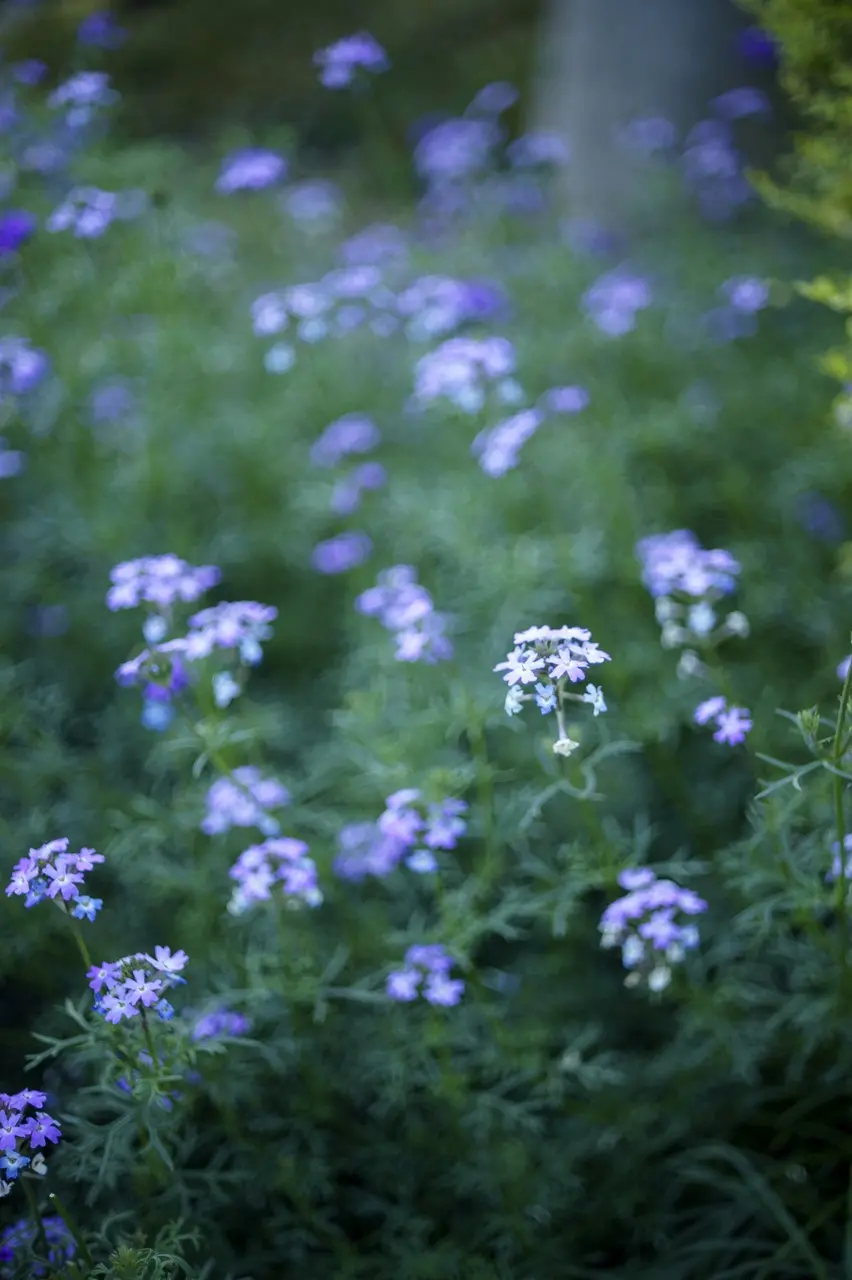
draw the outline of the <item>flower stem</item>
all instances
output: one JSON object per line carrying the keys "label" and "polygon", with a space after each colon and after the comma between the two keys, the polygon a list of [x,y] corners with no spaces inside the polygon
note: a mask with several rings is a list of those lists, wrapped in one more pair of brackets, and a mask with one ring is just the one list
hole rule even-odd
{"label": "flower stem", "polygon": [[49,1260],[49,1247],[36,1195],[29,1181],[25,1176],[21,1180],[35,1226],[39,1245],[43,1253],[45,1261]]}
{"label": "flower stem", "polygon": [[500,854],[494,826],[492,781],[484,730],[481,719],[471,707],[471,713],[468,717],[468,737],[476,770],[477,796],[482,817],[485,857],[480,884],[481,890],[486,891],[500,875]]}
{"label": "flower stem", "polygon": [[55,1208],[75,1242],[85,1264],[90,1269],[93,1265],[93,1259],[79,1230],[64,1205],[54,1193],[50,1193],[48,1198],[53,1208]]}

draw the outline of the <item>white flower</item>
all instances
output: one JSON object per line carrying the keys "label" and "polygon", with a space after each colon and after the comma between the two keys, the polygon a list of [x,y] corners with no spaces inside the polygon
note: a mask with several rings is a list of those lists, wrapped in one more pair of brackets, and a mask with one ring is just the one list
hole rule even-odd
{"label": "white flower", "polygon": [[708,636],[716,624],[716,615],[711,605],[706,600],[690,607],[687,617],[687,624],[694,634],[701,637]]}
{"label": "white flower", "polygon": [[558,755],[568,757],[580,746],[579,742],[566,738],[560,738],[553,744],[553,752]]}
{"label": "white flower", "polygon": [[750,624],[745,614],[740,611],[734,611],[729,614],[725,620],[725,627],[731,635],[736,635],[744,638],[749,636],[750,630]]}
{"label": "white flower", "polygon": [[663,966],[654,969],[650,973],[647,980],[648,986],[651,991],[658,992],[662,991],[670,984],[671,978],[671,972],[668,967]]}
{"label": "white flower", "polygon": [[599,686],[589,683],[583,696],[581,701],[591,704],[595,717],[607,710],[607,708],[602,689]]}

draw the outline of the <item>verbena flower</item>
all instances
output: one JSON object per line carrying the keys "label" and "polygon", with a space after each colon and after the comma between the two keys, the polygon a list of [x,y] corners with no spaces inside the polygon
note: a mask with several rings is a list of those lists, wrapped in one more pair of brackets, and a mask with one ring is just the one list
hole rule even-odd
{"label": "verbena flower", "polygon": [[26,210],[8,210],[0,216],[0,257],[5,257],[17,253],[23,244],[34,234],[37,224],[36,218]]}
{"label": "verbena flower", "polygon": [[409,251],[408,239],[403,231],[394,224],[376,223],[368,226],[342,243],[339,248],[340,257],[346,265],[378,265],[399,263],[408,257]]}
{"label": "verbena flower", "polygon": [[502,137],[502,131],[492,119],[468,118],[447,119],[430,129],[420,137],[414,152],[414,164],[419,176],[430,183],[458,182],[486,169],[491,162],[494,150]]}
{"label": "verbena flower", "polygon": [[118,49],[127,39],[127,31],[119,25],[113,15],[108,11],[97,11],[87,15],[79,25],[77,29],[77,39],[81,44],[108,50]]}
{"label": "verbena flower", "polygon": [[320,68],[320,80],[324,87],[335,90],[345,88],[352,84],[359,70],[376,74],[386,71],[391,66],[386,52],[374,37],[364,31],[342,39],[315,53],[314,64]]}
{"label": "verbena flower", "polygon": [[649,282],[626,266],[622,266],[599,277],[582,296],[582,307],[600,330],[609,336],[620,336],[632,330],[635,326],[637,313],[652,304],[652,294]]}
{"label": "verbena flower", "polygon": [[138,607],[143,604],[153,605],[159,610],[165,610],[178,601],[192,602],[221,581],[221,571],[214,565],[195,567],[171,553],[163,555],[145,557],[117,564],[110,572],[111,587],[106,598],[107,607],[113,611]]}
{"label": "verbena flower", "polygon": [[483,87],[475,96],[466,111],[466,115],[500,115],[509,109],[519,100],[519,90],[509,82],[501,81],[491,83]]}
{"label": "verbena flower", "polygon": [[291,186],[281,198],[281,206],[301,230],[313,233],[329,230],[340,220],[343,204],[343,197],[339,187],[332,182],[321,180],[313,180]]}
{"label": "verbena flower", "polygon": [[259,769],[253,766],[241,766],[233,771],[233,776],[219,778],[210,786],[206,801],[207,812],[201,824],[201,830],[208,835],[222,834],[234,827],[256,827],[266,835],[276,835],[280,826],[271,816],[271,811],[290,804],[290,793],[278,780],[262,776]]}
{"label": "verbena flower", "polygon": [[69,839],[60,838],[33,849],[15,864],[10,881],[5,890],[7,896],[25,896],[25,907],[29,908],[50,898],[76,918],[93,920],[103,902],[99,899],[94,899],[80,893],[85,873],[94,869],[95,865],[104,862],[104,857],[92,849],[84,848],[75,853],[69,851]]}
{"label": "verbena flower", "polygon": [[452,645],[445,633],[446,619],[435,611],[431,595],[416,579],[416,572],[412,566],[398,565],[379,574],[377,585],[362,593],[356,600],[356,608],[364,615],[378,618],[386,629],[396,634],[397,641],[396,660],[412,662],[421,660],[431,663],[447,660],[452,656]]}
{"label": "verbena flower", "polygon": [[734,144],[729,124],[721,120],[705,120],[696,125],[687,136],[681,159],[685,183],[696,198],[703,215],[715,221],[726,220],[741,206],[750,200],[754,193],[744,175],[742,159]]}
{"label": "verbena flower", "polygon": [[257,190],[269,187],[284,179],[288,170],[288,163],[284,156],[270,150],[255,148],[248,148],[237,151],[226,158],[222,166],[214,187],[219,193],[228,194],[243,190]]}
{"label": "verbena flower", "polygon": [[539,409],[527,409],[480,433],[473,442],[470,450],[477,459],[482,470],[489,476],[498,477],[517,466],[521,448],[535,433],[544,422],[546,415]]}
{"label": "verbena flower", "polygon": [[778,47],[775,40],[770,33],[758,26],[751,26],[739,34],[737,43],[740,54],[747,60],[757,65],[773,67],[777,64],[778,56]]}
{"label": "verbena flower", "polygon": [[87,403],[92,422],[97,426],[116,424],[128,418],[135,408],[135,397],[131,385],[125,379],[113,378],[104,382],[93,391]]}
{"label": "verbena flower", "polygon": [[188,962],[187,954],[181,950],[173,954],[168,947],[156,946],[154,957],[147,953],[136,953],[115,961],[92,966],[87,973],[90,988],[95,994],[93,1010],[107,1021],[114,1024],[140,1016],[145,1017],[148,1010],[152,1010],[164,1021],[170,1021],[174,1011],[165,997],[166,993],[186,980],[179,976]]}
{"label": "verbena flower", "polygon": [[368,876],[385,877],[403,862],[417,874],[431,873],[438,868],[434,850],[453,850],[467,829],[466,814],[468,807],[465,801],[450,797],[436,802],[426,803],[420,790],[408,788],[394,793],[386,799],[386,807],[376,823],[362,823],[346,825],[338,835],[339,853],[334,863],[334,871],[343,879],[359,881]]}
{"label": "verbena flower", "polygon": [[464,412],[476,414],[484,407],[489,389],[493,386],[498,389],[501,381],[507,380],[514,371],[516,360],[514,348],[506,338],[492,337],[480,339],[458,337],[447,340],[416,362],[414,400],[424,406],[441,399],[447,400]]}
{"label": "verbena flower", "polygon": [[701,726],[712,722],[715,726],[714,740],[720,743],[733,746],[742,743],[753,726],[750,714],[746,709],[738,707],[729,707],[725,698],[720,696],[715,696],[699,704],[694,713],[694,721]]}
{"label": "verbena flower", "polygon": [[[595,716],[607,711],[606,702],[599,686],[587,682],[583,694],[569,692],[569,687],[585,682],[590,667],[611,660],[591,638],[591,633],[585,628],[537,626],[515,634],[514,646],[505,660],[494,667],[494,671],[502,671],[504,681],[510,686],[504,706],[508,715],[518,714],[526,703],[533,701],[543,715],[555,712],[559,736],[553,748],[555,754],[568,755],[579,745],[567,736],[564,719],[565,703],[569,701],[590,704]],[[533,685],[532,694],[523,691]]]}
{"label": "verbena flower", "polygon": [[334,467],[347,456],[369,452],[379,444],[381,439],[379,429],[370,417],[359,413],[349,413],[329,424],[314,443],[311,449],[310,458],[314,466],[326,468]]}
{"label": "verbena flower", "polygon": [[26,455],[20,451],[8,449],[4,440],[0,437],[0,479],[11,478],[20,474],[26,465]]}
{"label": "verbena flower", "polygon": [[337,483],[332,493],[329,505],[332,511],[340,515],[351,515],[358,509],[364,492],[377,490],[387,484],[387,473],[385,467],[376,462],[367,462],[354,469],[350,474]]}
{"label": "verbena flower", "polygon": [[52,92],[47,99],[48,106],[54,109],[65,108],[65,121],[72,128],[82,128],[93,119],[99,109],[110,105],[117,101],[119,94],[112,88],[109,75],[103,72],[79,72],[71,77]]}
{"label": "verbena flower", "polygon": [[571,155],[569,143],[560,135],[554,132],[538,131],[525,134],[510,143],[506,150],[506,156],[512,166],[517,169],[546,168],[559,168],[568,164]]}
{"label": "verbena flower", "polygon": [[191,662],[208,657],[215,651],[237,652],[242,662],[254,666],[262,660],[261,643],[272,636],[271,624],[278,616],[278,608],[253,601],[224,602],[190,616],[184,651],[187,660]]}
{"label": "verbena flower", "polygon": [[357,531],[349,531],[319,543],[312,550],[311,560],[313,567],[323,574],[332,575],[346,572],[361,565],[370,557],[373,547],[372,540],[365,533]]}
{"label": "verbena flower", "polygon": [[756,115],[765,117],[771,115],[771,106],[765,93],[757,88],[747,86],[730,90],[715,98],[710,104],[718,116],[726,120],[734,120]]}
{"label": "verbena flower", "polygon": [[420,995],[428,1002],[434,1005],[450,1007],[459,1004],[466,986],[462,979],[453,979],[448,975],[456,963],[441,944],[419,944],[409,948],[404,958],[404,968],[390,973],[386,981],[386,994],[390,1000],[412,1002]]}
{"label": "verbena flower", "polygon": [[[9,1280],[21,1273],[24,1255],[28,1258],[32,1250],[40,1251],[40,1245],[35,1224],[29,1219],[22,1219],[5,1227],[0,1235],[0,1279]],[[48,1268],[64,1269],[64,1264],[73,1260],[76,1254],[76,1243],[63,1219],[57,1215],[41,1215],[41,1225],[48,1248],[48,1252],[43,1265],[40,1261],[27,1262],[27,1275],[38,1279],[50,1275]]]}
{"label": "verbena flower", "polygon": [[46,75],[48,70],[47,64],[41,60],[32,58],[13,64],[11,70],[17,83],[28,86],[34,86],[42,82]]}
{"label": "verbena flower", "polygon": [[48,217],[45,224],[47,231],[54,233],[70,229],[77,238],[90,239],[101,236],[118,215],[118,194],[93,187],[80,187],[73,190],[66,198]]}
{"label": "verbena flower", "polygon": [[733,592],[741,566],[729,552],[717,549],[707,550],[702,548],[694,534],[687,530],[676,530],[669,533],[648,536],[637,543],[636,552],[642,566],[642,581],[654,597],[665,597],[678,594],[697,600],[712,595],[719,596]]}
{"label": "verbena flower", "polygon": [[590,399],[589,392],[579,386],[568,385],[552,388],[542,395],[538,403],[538,407],[545,412],[559,414],[580,412],[588,406]]}
{"label": "verbena flower", "polygon": [[643,984],[650,990],[659,992],[670,984],[672,967],[683,960],[687,952],[699,944],[699,934],[694,924],[680,923],[677,915],[694,916],[707,910],[707,903],[692,891],[680,887],[671,880],[659,880],[648,867],[625,870],[618,877],[619,884],[629,892],[606,908],[600,920],[601,945],[606,948],[620,947],[623,965],[629,971],[624,985],[635,986]]}
{"label": "verbena flower", "polygon": [[303,841],[287,837],[274,837],[245,849],[229,872],[231,878],[237,882],[227,909],[234,915],[241,915],[258,903],[270,900],[274,886],[280,886],[289,906],[304,904],[313,908],[322,904],[323,896],[318,884],[317,868],[312,858],[308,856],[309,846]]}
{"label": "verbena flower", "polygon": [[413,340],[424,340],[446,335],[456,330],[469,321],[485,322],[506,309],[506,299],[499,287],[488,282],[459,280],[448,276],[431,275],[418,278],[397,296],[396,303],[400,314],[407,319],[406,335]]}
{"label": "verbena flower", "polygon": [[7,1194],[9,1183],[13,1182],[21,1171],[30,1167],[35,1172],[43,1174],[47,1171],[43,1153],[49,1145],[56,1145],[61,1137],[61,1124],[43,1110],[47,1095],[39,1091],[26,1089],[17,1094],[0,1093],[0,1196]]}
{"label": "verbena flower", "polygon": [[720,287],[720,292],[734,310],[750,315],[763,309],[767,305],[769,297],[769,286],[766,281],[759,278],[748,276],[737,276],[726,280]]}
{"label": "verbena flower", "polygon": [[192,1029],[192,1039],[196,1041],[207,1039],[215,1039],[222,1036],[235,1037],[240,1037],[248,1034],[251,1029],[251,1021],[244,1015],[226,1008],[218,1008],[198,1016]]}
{"label": "verbena flower", "polygon": [[34,390],[43,380],[50,368],[50,362],[46,353],[39,349],[33,348],[27,339],[14,336],[0,337],[0,401],[10,397],[23,396]]}

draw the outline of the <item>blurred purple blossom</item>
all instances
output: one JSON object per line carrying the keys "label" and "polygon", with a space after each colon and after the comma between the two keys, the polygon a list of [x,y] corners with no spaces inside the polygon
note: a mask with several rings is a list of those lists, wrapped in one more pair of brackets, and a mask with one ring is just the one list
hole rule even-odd
{"label": "blurred purple blossom", "polygon": [[366,415],[358,413],[349,413],[329,424],[314,443],[311,449],[311,461],[314,466],[326,468],[335,466],[344,458],[353,454],[362,454],[370,451],[380,443],[381,438],[379,430],[375,423]]}
{"label": "blurred purple blossom", "polygon": [[258,148],[247,148],[235,152],[225,159],[215,184],[216,190],[224,195],[243,190],[258,190],[272,186],[286,177],[288,166],[286,159],[277,152]]}
{"label": "blurred purple blossom", "polygon": [[356,468],[335,486],[330,501],[330,509],[338,515],[351,515],[359,508],[363,492],[380,489],[387,483],[387,470],[378,462],[367,462]]}
{"label": "blurred purple blossom", "polygon": [[90,416],[95,425],[113,424],[127,418],[132,412],[135,406],[135,400],[131,386],[125,379],[115,378],[104,382],[93,391],[88,402]]}
{"label": "blurred purple blossom", "polygon": [[726,120],[735,120],[750,116],[771,116],[771,107],[765,92],[748,85],[740,88],[730,90],[714,99],[711,106],[719,116]]}
{"label": "blurred purple blossom", "polygon": [[415,167],[420,177],[430,183],[461,180],[485,169],[489,164],[494,149],[501,138],[501,130],[493,121],[473,118],[453,118],[445,121],[429,130],[417,143],[414,154]]}
{"label": "blurred purple blossom", "polygon": [[511,108],[519,100],[519,93],[516,87],[509,82],[501,81],[491,83],[483,87],[475,96],[466,111],[466,115],[473,116],[480,114],[492,116],[501,114]]}
{"label": "blurred purple blossom", "polygon": [[506,151],[507,157],[512,167],[520,169],[546,167],[562,167],[570,161],[570,148],[564,137],[552,132],[539,131],[525,134],[510,143]]}
{"label": "blurred purple blossom", "polygon": [[50,233],[72,230],[76,238],[90,239],[96,238],[103,234],[117,216],[118,195],[92,187],[80,187],[73,190],[66,198],[48,217],[45,226]]}
{"label": "blurred purple blossom", "polygon": [[82,44],[107,50],[114,50],[120,47],[125,41],[128,33],[117,22],[114,16],[108,10],[94,12],[86,16],[80,24],[77,30],[77,39]]}
{"label": "blurred purple blossom", "polygon": [[388,70],[390,63],[386,52],[374,37],[365,31],[344,38],[329,46],[316,52],[314,56],[314,64],[320,68],[320,80],[324,87],[334,90],[345,88],[351,85],[355,79],[359,69],[376,74]]}
{"label": "blurred purple blossom", "polygon": [[320,572],[329,575],[346,572],[364,563],[372,553],[372,541],[365,533],[357,531],[347,531],[335,537],[317,544],[313,549],[311,560],[314,568]]}
{"label": "blurred purple blossom", "polygon": [[626,266],[622,266],[599,277],[582,297],[583,308],[600,330],[610,336],[620,336],[632,330],[635,326],[637,312],[651,306],[652,298],[650,283]]}
{"label": "blurred purple blossom", "polygon": [[408,256],[409,251],[407,238],[400,228],[392,224],[375,223],[370,225],[343,242],[340,248],[341,259],[348,265],[375,265],[403,260]]}
{"label": "blurred purple blossom", "polygon": [[539,402],[540,408],[545,411],[558,414],[579,412],[588,406],[590,399],[589,393],[581,386],[567,386],[555,387],[544,393]]}
{"label": "blurred purple blossom", "polygon": [[482,470],[491,477],[500,477],[517,465],[519,452],[523,445],[538,429],[544,421],[544,413],[537,409],[526,409],[514,416],[480,433],[475,439],[470,449],[477,459]]}
{"label": "blurred purple blossom", "polygon": [[738,49],[742,57],[753,64],[771,67],[776,66],[778,59],[778,46],[770,33],[758,26],[751,26],[739,34],[737,43]]}
{"label": "blurred purple blossom", "polygon": [[764,280],[756,277],[743,276],[729,278],[720,286],[719,291],[734,309],[743,313],[750,314],[760,311],[767,305],[770,292],[768,283]]}
{"label": "blurred purple blossom", "polygon": [[343,197],[339,187],[332,182],[319,180],[305,182],[291,187],[281,196],[281,206],[297,225],[303,230],[310,232],[321,232],[330,229],[339,221],[343,206]]}
{"label": "blurred purple blossom", "polygon": [[22,452],[6,448],[6,441],[0,438],[0,479],[11,478],[18,475],[23,471],[26,461],[26,455]]}
{"label": "blurred purple blossom", "polygon": [[50,361],[45,352],[31,346],[27,339],[10,336],[0,339],[0,400],[9,395],[17,396],[29,393],[39,385],[49,371]]}
{"label": "blurred purple blossom", "polygon": [[670,150],[675,144],[677,133],[673,123],[664,117],[646,117],[633,120],[621,131],[620,140],[625,149],[643,155],[651,155],[658,152]]}
{"label": "blurred purple blossom", "polygon": [[28,59],[12,65],[12,72],[15,80],[22,85],[33,86],[41,83],[47,73],[47,64],[38,59]]}
{"label": "blurred purple blossom", "polygon": [[0,258],[16,253],[19,249],[32,235],[35,231],[37,224],[36,218],[26,210],[9,210],[0,215]]}

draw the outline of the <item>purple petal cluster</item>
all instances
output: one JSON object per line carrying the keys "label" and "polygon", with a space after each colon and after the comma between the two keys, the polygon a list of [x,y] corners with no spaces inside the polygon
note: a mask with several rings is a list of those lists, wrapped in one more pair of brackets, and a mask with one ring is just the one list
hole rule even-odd
{"label": "purple petal cluster", "polygon": [[501,81],[487,84],[477,93],[464,114],[471,116],[482,114],[489,116],[499,115],[510,109],[519,99],[519,92],[515,86],[509,82]]}
{"label": "purple petal cluster", "polygon": [[76,238],[91,239],[100,237],[120,213],[119,194],[92,187],[80,187],[73,190],[66,198],[48,217],[45,224],[47,231],[54,233],[70,229]]}
{"label": "purple petal cluster", "polygon": [[269,815],[271,811],[290,804],[290,794],[277,779],[263,777],[255,766],[243,766],[234,770],[232,776],[219,778],[211,785],[206,798],[207,813],[201,823],[201,829],[205,834],[214,835],[229,831],[233,827],[256,827],[266,835],[277,835],[280,825]]}
{"label": "purple petal cluster", "polygon": [[728,706],[727,701],[723,696],[715,696],[700,703],[694,713],[694,722],[702,726],[711,723],[715,725],[714,739],[717,743],[733,746],[741,744],[753,726],[750,714],[744,707]]}
{"label": "purple petal cluster", "polygon": [[172,954],[169,947],[157,946],[153,957],[147,953],[136,953],[115,961],[92,966],[87,973],[91,990],[95,993],[94,1010],[108,1022],[115,1024],[141,1015],[144,1019],[148,1010],[152,1010],[164,1021],[169,1021],[175,1012],[166,997],[167,992],[185,981],[180,975],[188,962],[188,956],[182,950]]}
{"label": "purple petal cluster", "polygon": [[727,91],[713,100],[712,106],[716,114],[724,120],[736,120],[751,116],[771,116],[771,106],[765,93],[754,87],[746,86]]}
{"label": "purple petal cluster", "polygon": [[288,170],[288,163],[284,156],[271,150],[256,148],[246,148],[233,153],[223,162],[215,187],[220,194],[232,194],[238,191],[263,189],[272,186],[285,178]]}
{"label": "purple petal cluster", "polygon": [[117,564],[110,572],[111,587],[106,598],[107,607],[112,611],[135,608],[143,604],[153,605],[157,610],[165,610],[178,601],[192,602],[220,582],[221,570],[211,565],[195,567],[170,553],[159,556],[149,556]]}
{"label": "purple petal cluster", "polygon": [[312,180],[291,186],[281,198],[281,206],[300,229],[312,233],[328,230],[338,222],[343,208],[343,197],[339,187],[332,182],[321,180]]}
{"label": "purple petal cluster", "polygon": [[301,342],[311,345],[331,336],[343,336],[366,325],[378,336],[387,337],[399,327],[395,294],[383,283],[382,272],[378,266],[366,264],[339,268],[328,273],[320,280],[262,294],[254,302],[251,309],[253,330],[257,336],[268,337],[279,334],[294,322],[296,335]]}
{"label": "purple petal cluster", "polygon": [[387,483],[387,470],[378,462],[367,462],[357,467],[336,484],[330,499],[330,508],[336,515],[352,515],[360,506],[364,492],[379,490]]}
{"label": "purple petal cluster", "polygon": [[274,885],[280,885],[289,905],[293,906],[302,903],[313,908],[321,905],[324,897],[319,887],[316,864],[308,855],[310,847],[303,841],[288,837],[274,837],[245,849],[229,872],[230,876],[237,883],[227,909],[233,914],[241,915],[258,903],[271,900]]}
{"label": "purple petal cluster", "polygon": [[37,224],[36,218],[26,210],[8,210],[0,216],[0,258],[9,256],[18,252],[22,245],[34,234]]}
{"label": "purple petal cluster", "polygon": [[649,282],[624,265],[600,276],[584,294],[582,300],[583,309],[601,331],[609,336],[621,336],[635,329],[637,313],[652,304],[652,294]]}
{"label": "purple petal cluster", "polygon": [[354,454],[368,453],[380,443],[381,436],[378,428],[372,419],[361,413],[347,413],[327,426],[312,446],[310,456],[312,464],[317,467],[328,468],[335,467],[345,458]]}
{"label": "purple petal cluster", "polygon": [[89,13],[79,25],[77,31],[78,42],[84,45],[107,50],[115,50],[123,45],[127,37],[127,31],[119,25],[114,16],[107,10]]}
{"label": "purple petal cluster", "polygon": [[453,850],[467,829],[466,814],[468,807],[465,801],[450,797],[426,804],[419,789],[408,788],[394,793],[386,799],[386,808],[376,823],[361,823],[344,826],[338,836],[339,851],[334,864],[335,873],[343,879],[359,881],[369,876],[384,877],[396,869],[403,860],[410,869],[420,874],[437,871],[436,850]]}
{"label": "purple petal cluster", "polygon": [[467,281],[439,275],[429,275],[418,278],[397,296],[397,304],[400,314],[406,318],[406,335],[413,340],[420,341],[450,334],[467,322],[482,322],[493,318],[507,308],[507,299],[499,287],[486,281]]}
{"label": "purple petal cluster", "polygon": [[235,1038],[245,1036],[251,1029],[251,1021],[244,1015],[226,1008],[219,1008],[198,1016],[192,1029],[192,1039],[196,1041],[208,1039],[214,1039],[224,1036]]}
{"label": "purple petal cluster", "polygon": [[423,407],[444,398],[463,412],[476,414],[485,406],[488,391],[493,384],[499,397],[501,390],[501,383],[506,392],[514,391],[517,386],[509,376],[514,372],[516,361],[514,347],[508,339],[493,336],[480,339],[461,337],[448,339],[418,361],[415,367],[414,402]]}
{"label": "purple petal cluster", "polygon": [[[35,1224],[29,1219],[22,1219],[5,1227],[0,1236],[0,1277],[4,1280],[11,1280],[12,1275],[20,1275],[24,1256],[29,1257],[31,1252],[39,1247]],[[42,1215],[41,1224],[48,1249],[45,1262],[52,1269],[64,1272],[64,1264],[72,1261],[76,1253],[76,1243],[63,1219],[57,1215]],[[34,1261],[27,1264],[27,1274],[39,1280],[51,1273],[40,1262]]]}
{"label": "purple petal cluster", "polygon": [[552,132],[538,131],[525,134],[510,143],[506,150],[507,159],[514,169],[553,168],[561,168],[569,163],[571,155],[570,147],[562,136]]}
{"label": "purple petal cluster", "polygon": [[104,857],[92,849],[84,848],[75,853],[69,851],[69,839],[60,838],[32,850],[15,864],[10,881],[5,891],[7,896],[24,896],[27,909],[49,898],[53,900],[75,918],[93,920],[102,905],[102,901],[81,893],[80,889],[84,882],[84,873],[93,870],[95,865],[104,862]]}
{"label": "purple petal cluster", "polygon": [[431,663],[447,660],[452,656],[452,645],[445,633],[446,621],[443,615],[435,612],[432,597],[425,587],[418,583],[415,568],[407,565],[398,565],[379,573],[377,585],[360,594],[356,601],[356,608],[364,615],[378,618],[384,627],[396,635],[397,645],[396,660],[410,662],[423,661]]}
{"label": "purple petal cluster", "polygon": [[117,101],[118,95],[112,87],[109,75],[103,72],[79,72],[72,76],[52,92],[47,99],[48,107],[55,109],[63,108],[65,112],[65,123],[72,128],[82,128],[94,118],[99,108],[107,107]]}
{"label": "purple petal cluster", "polygon": [[34,390],[43,380],[50,368],[50,362],[46,353],[39,349],[33,348],[27,339],[15,336],[0,337],[0,400],[13,396],[23,396]]}
{"label": "purple petal cluster", "polygon": [[10,478],[20,474],[26,465],[26,455],[20,451],[8,449],[4,439],[0,437],[0,479]]}
{"label": "purple petal cluster", "polygon": [[189,618],[189,631],[184,641],[186,659],[191,662],[208,657],[215,651],[238,652],[241,661],[248,665],[257,665],[262,659],[261,643],[272,636],[271,624],[278,616],[278,608],[253,601],[223,602],[201,611]]}
{"label": "purple petal cluster", "polygon": [[[553,750],[558,754],[568,754],[577,744],[566,738],[562,716],[565,699],[590,704],[596,717],[607,709],[602,689],[588,682],[582,695],[568,692],[568,686],[585,682],[589,667],[611,660],[609,654],[602,651],[586,628],[536,626],[515,634],[514,647],[505,660],[494,667],[494,671],[502,671],[504,681],[510,686],[504,706],[507,714],[514,715],[521,711],[525,702],[534,701],[542,715],[556,713],[560,736]],[[525,694],[522,689],[534,685],[533,693]]]}
{"label": "purple petal cluster", "polygon": [[324,87],[334,90],[350,87],[360,70],[376,74],[386,71],[390,65],[388,57],[382,46],[369,33],[361,32],[342,39],[315,53],[314,64],[320,68],[320,81]]}
{"label": "purple petal cluster", "polygon": [[642,567],[642,581],[653,597],[681,595],[697,600],[728,594],[734,590],[741,566],[729,552],[720,549],[704,550],[693,533],[684,529],[646,537],[637,543],[636,552]]}
{"label": "purple petal cluster", "polygon": [[386,981],[386,993],[389,999],[404,1002],[412,1002],[420,995],[432,1005],[449,1007],[457,1005],[461,1000],[465,987],[464,980],[450,978],[450,971],[456,963],[441,944],[418,944],[409,948],[404,957],[404,967],[389,974]]}
{"label": "purple petal cluster", "polygon": [[525,410],[479,433],[471,445],[471,451],[477,459],[482,470],[491,477],[499,477],[517,466],[521,449],[545,421],[545,414],[538,408]]}
{"label": "purple petal cluster", "polygon": [[431,186],[459,183],[480,173],[490,165],[495,148],[502,139],[502,131],[492,119],[472,118],[468,117],[445,120],[432,127],[421,136],[414,150],[414,163],[418,175]]}
{"label": "purple petal cluster", "polygon": [[707,911],[707,903],[691,890],[682,888],[670,880],[659,880],[649,868],[627,869],[618,876],[618,883],[628,892],[606,908],[600,920],[601,945],[606,948],[620,947],[624,967],[628,970],[626,986],[646,985],[651,991],[661,991],[670,984],[672,966],[682,961],[687,953],[699,944],[697,926],[677,920],[678,915],[690,917]]}
{"label": "purple petal cluster", "polygon": [[408,240],[404,232],[394,224],[375,223],[371,224],[342,243],[339,249],[340,258],[347,266],[382,265],[389,266],[405,260],[409,254]]}
{"label": "purple petal cluster", "polygon": [[327,575],[334,575],[347,572],[363,564],[372,554],[373,544],[368,535],[359,531],[347,531],[317,544],[313,549],[311,557],[312,565],[317,571]]}
{"label": "purple petal cluster", "polygon": [[726,220],[753,196],[753,191],[744,175],[742,158],[734,143],[731,127],[727,120],[705,120],[696,125],[687,136],[681,160],[685,184],[696,199],[703,214],[714,222]]}
{"label": "purple petal cluster", "polygon": [[[46,1095],[39,1091],[26,1089],[16,1094],[0,1093],[0,1196],[8,1189],[7,1183],[15,1180],[20,1172],[30,1166],[35,1173],[44,1174],[46,1170],[43,1152],[48,1144],[57,1144],[62,1136],[60,1123],[42,1109],[46,1101]],[[31,1109],[35,1114],[27,1115]]]}

